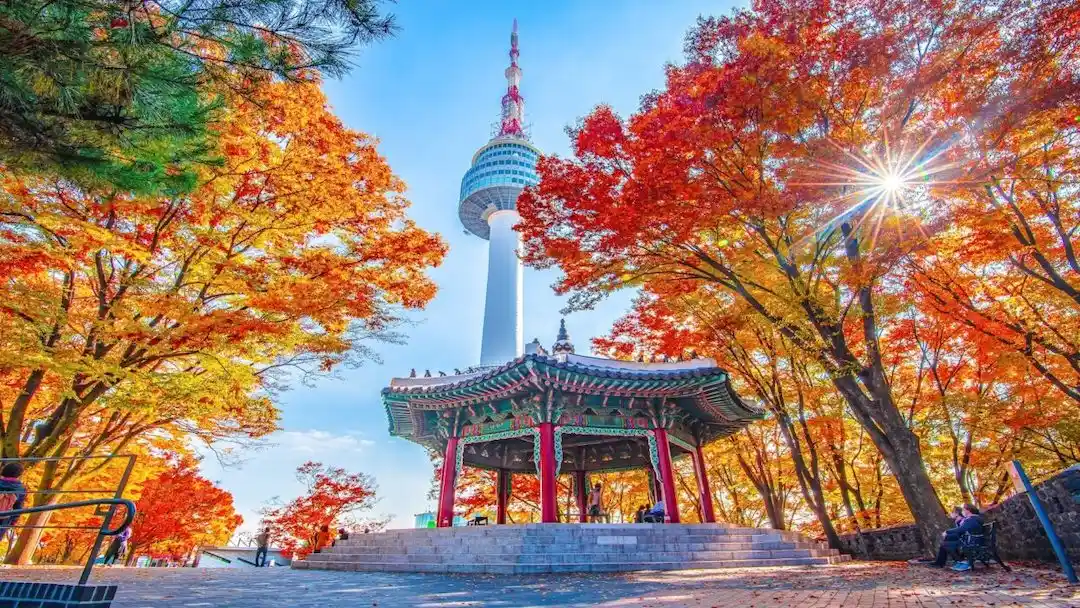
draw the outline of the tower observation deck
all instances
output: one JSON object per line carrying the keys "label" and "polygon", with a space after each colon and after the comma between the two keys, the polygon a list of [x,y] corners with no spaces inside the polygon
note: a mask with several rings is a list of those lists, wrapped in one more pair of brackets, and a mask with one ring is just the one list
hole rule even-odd
{"label": "tower observation deck", "polygon": [[501,365],[523,354],[522,299],[522,267],[519,257],[520,237],[513,227],[521,219],[516,209],[517,197],[525,187],[539,183],[536,166],[540,151],[530,143],[524,127],[524,100],[519,90],[522,72],[517,62],[519,55],[516,19],[511,33],[510,64],[506,70],[507,90],[502,99],[501,119],[496,135],[473,155],[472,164],[463,177],[460,193],[459,218],[467,231],[490,242],[480,366]]}

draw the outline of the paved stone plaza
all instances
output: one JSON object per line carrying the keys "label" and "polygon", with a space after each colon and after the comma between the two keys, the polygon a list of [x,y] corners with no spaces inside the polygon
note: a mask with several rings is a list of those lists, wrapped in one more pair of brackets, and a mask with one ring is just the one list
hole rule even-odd
{"label": "paved stone plaza", "polygon": [[[92,583],[112,582],[121,585],[113,608],[165,608],[198,607],[271,608],[286,606],[336,608],[374,606],[440,608],[483,607],[581,606],[674,608],[680,606],[758,608],[795,606],[811,608],[843,607],[888,608],[1080,607],[1080,587],[1069,587],[1057,572],[1018,567],[1012,574],[996,570],[962,574],[894,563],[855,562],[846,565],[652,573],[527,576],[484,576],[307,571],[282,568],[233,570],[197,569],[104,569],[95,571]],[[4,568],[0,580],[43,580],[73,583],[78,571],[67,568]]]}

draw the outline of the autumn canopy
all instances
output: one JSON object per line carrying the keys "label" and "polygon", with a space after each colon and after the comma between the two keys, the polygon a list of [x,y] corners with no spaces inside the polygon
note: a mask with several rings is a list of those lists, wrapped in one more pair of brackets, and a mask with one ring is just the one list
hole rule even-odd
{"label": "autumn canopy", "polygon": [[[219,12],[202,15],[204,36],[193,42],[183,15],[165,35],[160,5],[146,3],[123,14],[124,28],[163,36],[149,43],[157,54],[195,52],[206,77],[180,84],[213,104],[213,111],[184,133],[208,132],[197,142],[215,162],[167,164],[141,179],[164,179],[162,184],[133,189],[106,167],[95,175],[42,161],[29,166],[8,150],[7,123],[0,131],[0,456],[25,460],[35,505],[60,500],[61,493],[105,472],[85,458],[125,452],[140,456],[136,496],[145,478],[145,500],[153,502],[169,484],[207,485],[193,476],[191,458],[198,447],[262,438],[277,428],[276,396],[283,387],[374,358],[374,342],[400,339],[394,330],[404,310],[423,307],[436,293],[426,271],[439,264],[447,249],[439,237],[416,226],[406,215],[405,186],[379,154],[374,138],[346,127],[332,112],[320,87],[320,69],[341,72],[347,47],[390,27],[368,2],[313,2],[189,3],[187,8]],[[354,16],[343,41],[308,30],[261,38],[243,48],[242,22],[225,27],[218,19],[258,20],[276,11],[316,28],[333,14]],[[151,521],[171,517],[153,509],[136,522],[135,549],[157,547],[165,554],[180,555],[196,541],[140,539]],[[217,542],[226,542],[235,528],[230,498],[220,497],[216,531]],[[35,550],[40,529],[26,529],[8,559],[26,564]],[[71,129],[50,130],[60,148],[91,127],[70,123]],[[146,64],[129,66],[143,95],[165,94],[144,80]],[[43,3],[42,14],[69,24],[59,13],[78,3]],[[52,116],[47,99],[33,98],[23,110]],[[119,154],[117,139],[94,139],[109,154]],[[153,142],[145,143],[162,154],[176,139]],[[182,175],[192,183],[182,188],[161,177]],[[27,16],[7,6],[5,25]],[[118,116],[141,110],[119,102]],[[111,10],[122,4],[101,0],[98,9]],[[221,40],[208,35],[215,26],[224,28]],[[44,524],[49,515],[34,515],[30,523]],[[39,458],[77,458],[42,464]]]}
{"label": "autumn canopy", "polygon": [[[1080,404],[1080,267],[1076,252],[1080,207],[1075,181],[1080,104],[1080,14],[1074,2],[991,0],[922,3],[918,9],[900,2],[761,0],[729,17],[702,18],[687,38],[685,61],[667,67],[665,88],[645,95],[639,111],[626,118],[599,106],[572,131],[573,156],[540,160],[541,183],[519,199],[527,263],[563,270],[557,290],[572,294],[571,308],[584,308],[619,288],[641,289],[635,308],[599,346],[622,356],[709,354],[738,374],[743,389],[769,408],[777,435],[748,430],[743,447],[729,453],[771,509],[772,524],[784,526],[803,507],[833,541],[838,520],[857,527],[913,518],[930,540],[946,525],[943,501],[996,502],[1006,489],[1003,465],[1018,455],[1041,463],[1046,471],[1076,461]],[[755,456],[749,446],[773,443]]]}

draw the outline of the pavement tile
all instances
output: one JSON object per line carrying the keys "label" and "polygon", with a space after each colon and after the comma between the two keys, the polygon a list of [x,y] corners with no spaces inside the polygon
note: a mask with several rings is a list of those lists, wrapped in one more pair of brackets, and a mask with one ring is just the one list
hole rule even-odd
{"label": "pavement tile", "polygon": [[[518,575],[473,575],[293,570],[287,568],[241,569],[96,569],[90,584],[113,583],[120,585],[113,608],[193,608],[207,606],[238,608],[292,607],[349,608],[367,606],[433,608],[557,606],[570,608],[589,606],[607,607],[692,608],[849,608],[1080,608],[1080,587],[1067,585],[1059,573],[1044,569],[1017,567],[1012,574],[995,569],[962,574],[894,563],[852,562],[840,565],[658,572]],[[0,569],[0,581],[72,582],[78,578],[77,568],[9,567]]]}

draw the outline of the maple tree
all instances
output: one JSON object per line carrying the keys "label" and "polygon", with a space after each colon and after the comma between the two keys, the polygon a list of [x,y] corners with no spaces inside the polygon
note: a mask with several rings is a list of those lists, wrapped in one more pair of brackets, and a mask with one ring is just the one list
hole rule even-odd
{"label": "maple tree", "polygon": [[169,463],[164,471],[144,483],[136,503],[136,513],[125,559],[129,566],[141,555],[181,560],[199,546],[217,546],[226,544],[244,519],[234,511],[232,495],[200,475],[194,460],[182,460]]}
{"label": "maple tree", "polygon": [[376,484],[370,476],[362,473],[350,473],[343,469],[312,462],[308,462],[297,468],[296,477],[306,487],[305,494],[281,506],[264,510],[264,520],[261,526],[267,526],[271,528],[275,544],[280,547],[284,556],[302,558],[313,551],[316,533],[325,525],[335,534],[339,528],[353,529],[362,528],[369,531],[376,531],[385,527],[387,520],[371,519],[361,522],[353,517],[357,513],[371,509],[376,503]]}
{"label": "maple tree", "polygon": [[[917,12],[897,3],[762,0],[730,17],[702,19],[688,37],[686,62],[668,67],[666,88],[646,96],[639,111],[625,121],[601,105],[572,132],[573,158],[542,157],[538,167],[542,182],[518,199],[526,261],[538,267],[558,266],[564,273],[557,290],[572,293],[570,308],[587,307],[616,288],[641,288],[655,302],[689,295],[719,307],[737,307],[768,325],[826,378],[877,450],[928,544],[933,542],[947,521],[923,453],[923,442],[890,377],[899,354],[884,337],[912,306],[905,273],[910,263],[941,263],[943,255],[922,259],[939,231],[947,234],[952,212],[964,213],[964,203],[989,205],[977,192],[995,189],[1000,174],[1016,175],[1016,161],[1042,171],[1035,151],[1049,140],[1071,149],[1052,129],[1076,128],[1060,118],[1075,115],[1076,77],[1068,58],[1077,41],[1074,27],[1045,42],[1038,36],[1048,22],[1075,22],[1075,6],[1051,0],[1022,5],[1011,1],[938,3]],[[1016,267],[1043,274],[1029,282],[1060,283],[1031,250]],[[1028,358],[1034,364],[1067,348],[1027,332],[1043,354]],[[958,303],[940,288],[926,290],[943,311],[959,316]],[[963,226],[945,244],[974,246]],[[968,209],[968,220],[993,233],[996,227]],[[1057,211],[1050,209],[1039,224],[1052,234]],[[1004,331],[986,319],[979,331],[1001,338]],[[1069,256],[1060,238],[1053,247],[1063,269]],[[973,297],[971,305],[989,318],[994,313]],[[902,178],[912,165],[922,171],[908,183]],[[1028,137],[1032,121],[1048,127]],[[1070,369],[1068,354],[1058,358],[1060,368]],[[996,201],[1003,214],[1009,202]]]}
{"label": "maple tree", "polygon": [[[162,428],[208,440],[266,435],[276,427],[275,392],[293,379],[326,374],[336,366],[357,364],[374,356],[367,342],[399,338],[392,331],[401,308],[420,308],[434,296],[435,287],[424,272],[441,261],[446,245],[408,220],[402,184],[378,154],[373,139],[344,127],[329,109],[316,82],[274,82],[233,100],[219,138],[225,166],[206,169],[201,186],[186,196],[134,197],[111,191],[84,190],[62,180],[5,175],[0,187],[0,274],[4,303],[0,308],[0,400],[3,416],[0,446],[5,457],[33,458],[118,451],[134,438]],[[36,543],[25,534],[17,559],[27,560]]]}
{"label": "maple tree", "polygon": [[[163,436],[160,441],[141,438],[125,446],[123,458],[110,458],[106,455],[97,455],[50,462],[28,469],[22,478],[29,492],[28,501],[53,503],[96,498],[111,498],[115,496],[118,483],[129,464],[129,458],[135,458],[135,463],[128,477],[123,497],[136,499],[145,483],[159,475],[168,467],[161,448],[169,443]],[[26,515],[19,523],[30,525],[49,525],[46,529],[21,530],[7,554],[11,562],[24,551],[28,539],[32,539],[36,552],[25,551],[29,555],[33,555],[34,563],[85,563],[103,520],[96,515],[97,507],[55,510],[48,519],[38,519]],[[122,508],[118,508],[117,515],[122,517]]]}
{"label": "maple tree", "polygon": [[392,19],[379,14],[377,2],[370,0],[196,0],[192,1],[152,0],[133,2],[118,0],[25,0],[0,4],[0,103],[0,161],[9,169],[35,175],[54,173],[91,185],[144,193],[189,191],[197,184],[200,165],[220,163],[214,149],[215,124],[226,116],[220,96],[221,88],[243,93],[247,84],[272,78],[302,80],[320,72],[342,75],[357,44],[385,38],[393,29]]}

